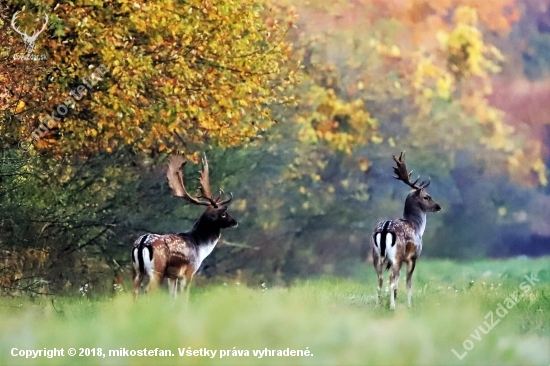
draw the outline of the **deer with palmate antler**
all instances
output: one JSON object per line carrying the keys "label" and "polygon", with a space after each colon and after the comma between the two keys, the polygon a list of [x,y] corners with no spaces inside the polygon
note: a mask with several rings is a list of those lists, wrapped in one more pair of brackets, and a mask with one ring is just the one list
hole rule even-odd
{"label": "deer with palmate antler", "polygon": [[17,11],[12,18],[11,25],[14,30],[23,37],[23,39],[26,45],[26,53],[31,54],[34,50],[35,46],[35,42],[39,34],[43,32],[48,24],[49,18],[47,14],[44,13],[45,21],[41,29],[36,31],[30,36],[20,30],[15,24],[17,18],[20,11]]}
{"label": "deer with palmate antler", "polygon": [[203,166],[199,180],[200,184],[200,195],[196,197],[191,196],[185,189],[183,175],[183,169],[187,161],[183,156],[178,155],[170,158],[167,171],[168,182],[174,196],[182,198],[193,204],[206,206],[205,210],[196,222],[191,230],[183,233],[159,235],[155,234],[144,234],[135,241],[132,251],[134,297],[138,296],[140,292],[147,291],[151,283],[157,285],[167,279],[169,291],[174,297],[186,287],[188,297],[191,281],[204,259],[212,252],[220,237],[222,229],[237,226],[237,222],[227,212],[227,204],[233,199],[230,192],[230,199],[224,200],[224,192],[220,189],[220,195],[214,199],[210,189],[209,180],[209,167],[205,156],[202,161]]}
{"label": "deer with palmate antler", "polygon": [[416,265],[416,261],[422,250],[422,238],[426,225],[426,213],[441,211],[440,205],[433,200],[426,190],[430,182],[423,182],[418,185],[419,177],[413,182],[409,181],[411,174],[407,170],[403,151],[398,158],[393,156],[396,165],[393,169],[396,174],[395,178],[404,182],[413,189],[408,195],[405,201],[403,217],[396,220],[381,221],[377,225],[371,239],[373,246],[373,263],[378,276],[378,293],[375,305],[379,305],[383,279],[383,266],[390,270],[390,308],[394,309],[400,270],[404,262],[407,266],[407,272],[406,281],[408,306],[411,307],[412,275]]}

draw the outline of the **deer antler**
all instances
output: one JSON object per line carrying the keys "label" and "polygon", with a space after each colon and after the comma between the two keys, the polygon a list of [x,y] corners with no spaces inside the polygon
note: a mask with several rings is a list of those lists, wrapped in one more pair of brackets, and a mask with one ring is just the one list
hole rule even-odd
{"label": "deer antler", "polygon": [[201,161],[202,163],[203,168],[199,179],[200,185],[200,189],[201,193],[200,197],[205,198],[212,202],[216,202],[212,199],[212,194],[210,189],[209,178],[209,167],[206,156],[207,155],[203,155],[203,157]]}
{"label": "deer antler", "polygon": [[28,37],[29,36],[25,33],[19,30],[17,26],[15,25],[15,21],[18,17],[18,15],[20,12],[21,11],[17,11],[13,16],[12,18],[11,25],[14,30],[18,33],[24,37]]}
{"label": "deer antler", "polygon": [[226,200],[222,200],[225,198],[225,193],[221,188],[220,190],[220,194],[215,200],[218,205],[222,205],[222,206],[227,204],[231,201],[233,197],[231,192],[229,192],[230,198]]}
{"label": "deer antler", "polygon": [[45,18],[45,22],[42,27],[39,31],[35,31],[32,36],[27,35],[26,33],[21,31],[15,24],[15,20],[17,19],[20,12],[21,11],[18,11],[13,15],[11,23],[13,29],[22,36],[24,37],[25,41],[29,41],[32,42],[36,39],[39,34],[43,32],[47,25],[49,20],[48,14],[44,14]]}
{"label": "deer antler", "polygon": [[210,187],[209,180],[209,167],[205,154],[202,160],[202,169],[199,180],[200,186],[200,195],[196,197],[189,195],[184,186],[183,173],[183,169],[187,161],[184,157],[180,155],[170,157],[167,173],[168,181],[175,197],[181,197],[194,204],[200,205],[213,206],[215,209],[221,205],[225,205],[232,200],[232,195],[230,192],[230,199],[224,200],[224,194],[223,190],[220,190],[220,195],[215,199],[213,198]]}
{"label": "deer antler", "polygon": [[228,200],[224,200],[224,191],[220,188],[220,194],[215,200],[210,189],[209,178],[209,167],[206,156],[205,154],[202,159],[203,170],[201,171],[201,175],[199,179],[200,185],[201,194],[200,198],[205,198],[210,201],[212,206],[217,207],[221,205],[225,205],[232,200],[232,195],[230,191],[230,197]]}
{"label": "deer antler", "polygon": [[30,38],[36,39],[36,38],[39,34],[43,32],[47,25],[49,20],[49,18],[47,14],[44,14],[45,18],[45,22],[40,30],[34,32],[32,37]]}
{"label": "deer antler", "polygon": [[[183,198],[189,202],[197,205],[201,205],[208,206],[212,204],[212,200],[204,201],[199,199],[202,197],[194,197],[188,194],[185,188],[183,178],[183,168],[187,162],[187,161],[184,157],[180,155],[170,157],[168,165],[167,176],[169,185],[172,190],[174,196]],[[208,177],[208,170],[206,170],[206,177]],[[208,182],[208,178],[206,178],[206,182]],[[201,182],[201,188],[202,186],[202,180]]]}
{"label": "deer antler", "polygon": [[421,182],[418,186],[417,183],[421,177],[419,177],[413,182],[410,181],[410,177],[412,173],[407,170],[405,162],[405,153],[401,152],[399,157],[397,159],[394,155],[393,158],[396,164],[396,167],[393,167],[394,172],[396,175],[394,178],[402,181],[414,189],[418,190],[423,189],[429,186],[430,181],[426,182]]}

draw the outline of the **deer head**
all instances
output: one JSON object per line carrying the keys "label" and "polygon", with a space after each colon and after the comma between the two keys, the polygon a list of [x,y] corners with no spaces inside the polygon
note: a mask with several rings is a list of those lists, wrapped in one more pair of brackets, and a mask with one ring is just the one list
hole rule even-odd
{"label": "deer head", "polygon": [[230,198],[226,199],[223,190],[220,190],[218,197],[214,198],[211,192],[209,181],[209,168],[206,156],[202,157],[202,170],[199,178],[200,188],[200,194],[196,197],[189,194],[185,188],[184,181],[183,169],[188,161],[181,155],[171,156],[168,166],[167,175],[169,184],[174,196],[182,198],[191,203],[197,205],[207,206],[207,207],[200,219],[213,223],[221,228],[226,228],[236,226],[237,222],[227,213],[227,206],[232,199],[232,194],[229,193]]}
{"label": "deer head", "polygon": [[35,46],[35,42],[39,34],[44,31],[48,23],[49,19],[47,14],[44,13],[45,21],[41,29],[36,31],[30,36],[20,30],[15,24],[15,22],[19,15],[20,11],[17,11],[12,18],[11,25],[14,30],[23,37],[23,39],[26,45],[26,50],[27,54],[31,54],[34,50]]}
{"label": "deer head", "polygon": [[440,205],[433,201],[432,197],[427,193],[426,189],[430,184],[430,179],[426,182],[424,181],[419,184],[420,176],[412,183],[410,179],[412,172],[408,172],[405,162],[405,155],[402,151],[397,159],[394,155],[393,158],[396,164],[396,165],[393,169],[396,175],[394,178],[403,182],[414,189],[408,195],[405,204],[405,209],[407,212],[407,208],[418,207],[423,212],[436,212],[441,210]]}

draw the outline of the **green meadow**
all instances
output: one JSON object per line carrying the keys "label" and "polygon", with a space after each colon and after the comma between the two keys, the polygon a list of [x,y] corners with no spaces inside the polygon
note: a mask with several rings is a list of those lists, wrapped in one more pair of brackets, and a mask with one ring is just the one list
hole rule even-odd
{"label": "green meadow", "polygon": [[[413,283],[413,308],[407,309],[403,279],[400,283],[397,310],[389,311],[387,290],[381,307],[375,308],[376,283],[374,270],[368,265],[359,265],[351,278],[326,277],[297,281],[287,287],[273,287],[232,282],[214,283],[198,280],[187,304],[182,297],[172,300],[164,290],[152,293],[134,303],[128,290],[111,297],[77,298],[42,297],[31,300],[2,299],[0,305],[0,365],[70,365],[79,364],[102,365],[285,365],[448,365],[548,365],[550,361],[550,259],[518,259],[498,261],[457,262],[438,260],[419,260]],[[25,350],[50,350],[63,349],[64,356],[25,358]],[[169,356],[131,356],[131,352],[155,351]],[[71,357],[66,353],[73,347],[77,354]]]}

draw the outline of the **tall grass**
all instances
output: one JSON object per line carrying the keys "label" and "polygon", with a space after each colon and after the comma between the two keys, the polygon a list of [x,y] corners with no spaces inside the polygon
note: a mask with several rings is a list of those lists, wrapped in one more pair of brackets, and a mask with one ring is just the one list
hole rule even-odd
{"label": "tall grass", "polygon": [[[192,290],[190,302],[186,305],[183,299],[171,300],[165,292],[153,293],[133,304],[130,293],[123,293],[117,297],[92,300],[85,298],[45,298],[33,301],[13,299],[0,300],[0,365],[69,365],[80,364],[103,365],[208,365],[212,364],[305,365],[443,365],[489,364],[508,365],[548,365],[550,344],[549,318],[550,302],[550,259],[526,260],[516,259],[504,261],[483,261],[463,264],[447,261],[420,261],[415,274],[412,310],[406,308],[404,285],[402,280],[396,311],[389,311],[387,301],[379,308],[374,307],[376,281],[373,269],[365,265],[358,267],[354,278],[321,278],[298,281],[288,287],[248,287],[232,283],[199,287]],[[485,321],[484,317],[514,292],[521,292],[519,286],[531,272],[540,280],[487,335],[479,332],[481,340],[474,340],[471,335]],[[130,350],[159,348],[173,351],[174,357],[69,357],[66,352],[70,348],[102,348],[103,353],[122,348]],[[65,348],[65,357],[28,359],[10,356],[13,347],[20,349]],[[300,357],[268,356],[260,358],[253,356],[253,350],[308,350],[313,355]],[[180,357],[177,348],[218,350],[215,358],[186,356]],[[462,355],[465,351],[462,343],[469,338],[474,347],[460,360],[452,353],[451,349]],[[232,350],[249,350],[249,356],[231,356]],[[229,350],[229,355],[220,359],[220,350]]]}

